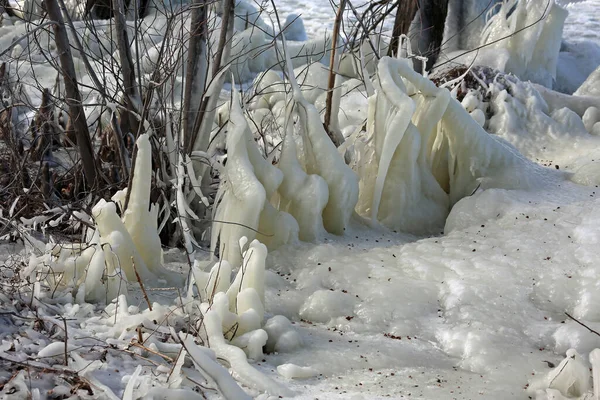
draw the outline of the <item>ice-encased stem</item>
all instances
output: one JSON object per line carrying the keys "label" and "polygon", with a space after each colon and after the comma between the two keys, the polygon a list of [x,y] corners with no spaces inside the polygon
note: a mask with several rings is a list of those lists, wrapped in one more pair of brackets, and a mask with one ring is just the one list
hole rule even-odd
{"label": "ice-encased stem", "polygon": [[162,262],[162,257],[161,242],[156,227],[156,216],[150,212],[150,197],[152,177],[152,150],[148,134],[142,134],[137,141],[137,152],[135,172],[129,190],[129,202],[123,216],[123,222],[132,239],[135,246],[149,270],[155,273],[161,272]]}
{"label": "ice-encased stem", "polygon": [[594,400],[600,400],[600,349],[595,349],[590,353],[589,358],[590,362],[592,365],[593,391],[594,395]]}
{"label": "ice-encased stem", "polygon": [[221,319],[217,312],[211,310],[206,313],[204,317],[204,324],[210,347],[216,353],[217,357],[224,359],[230,364],[232,369],[242,383],[257,390],[265,391],[273,396],[290,396],[294,394],[291,391],[274,381],[257,370],[250,365],[243,350],[227,343],[223,336]]}
{"label": "ice-encased stem", "polygon": [[216,360],[215,354],[212,350],[198,346],[194,343],[193,336],[188,334],[180,333],[179,335],[186,350],[189,354],[198,370],[207,378],[214,382],[217,389],[222,396],[227,400],[248,400],[252,399],[239,386],[224,367],[219,364]]}

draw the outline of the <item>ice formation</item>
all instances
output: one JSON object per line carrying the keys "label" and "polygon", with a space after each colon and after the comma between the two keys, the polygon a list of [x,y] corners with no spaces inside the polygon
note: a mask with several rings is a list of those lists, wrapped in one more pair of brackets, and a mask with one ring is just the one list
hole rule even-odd
{"label": "ice formation", "polygon": [[[118,216],[116,203],[102,199],[93,207],[92,214],[94,219],[95,231],[91,233],[89,242],[84,245],[68,245],[48,244],[46,253],[38,258],[24,274],[35,273],[37,267],[43,269],[50,268],[55,272],[62,273],[62,278],[54,277],[55,285],[71,285],[78,289],[78,298],[89,302],[104,301],[108,302],[127,290],[127,284],[137,284],[138,280],[149,287],[177,284],[182,280],[175,274],[162,267],[162,251],[156,227],[157,221],[156,208],[150,207],[151,151],[148,134],[142,134],[137,141],[138,151],[136,162],[136,172],[130,190],[130,201],[122,217]],[[123,193],[118,193],[115,197],[117,202]]]}
{"label": "ice formation", "polygon": [[284,178],[279,189],[280,199],[280,208],[290,213],[299,223],[299,239],[310,242],[318,241],[325,233],[322,216],[323,211],[329,199],[329,189],[324,179],[316,174],[307,174],[303,169],[297,158],[297,145],[293,135],[293,124],[290,111],[285,118],[285,130],[286,134],[283,144],[281,158],[278,166],[283,173]]}
{"label": "ice formation", "polygon": [[342,235],[349,221],[358,200],[358,178],[352,170],[345,164],[344,160],[327,134],[321,121],[319,113],[315,106],[307,102],[301,94],[299,89],[296,85],[293,90],[293,94],[299,119],[300,134],[303,142],[303,152],[301,160],[309,174],[316,174],[322,177],[329,187],[329,200],[323,211],[323,223],[326,230],[331,233]]}
{"label": "ice formation", "polygon": [[450,2],[446,27],[444,37],[444,46],[447,54],[439,59],[438,63],[445,63],[449,60],[469,65],[483,65],[492,67],[501,71],[513,73],[523,80],[530,80],[550,88],[555,85],[564,22],[568,12],[553,1],[547,2],[543,0],[521,1],[512,0],[500,1],[482,1],[474,0],[465,2]]}
{"label": "ice formation", "polygon": [[[246,81],[261,72],[254,89],[259,93],[247,110],[242,110],[238,98],[220,109],[217,125],[228,127],[228,164],[215,218],[216,238],[213,243],[221,259],[205,272],[194,265],[192,275],[200,300],[189,301],[200,307],[199,335],[213,349],[198,346],[189,334],[179,334],[180,343],[166,343],[144,332],[148,348],[174,358],[181,354],[168,381],[169,388],[150,388],[139,367],[130,375],[122,398],[195,398],[193,392],[178,389],[187,350],[200,374],[227,399],[249,398],[219,363],[217,357],[229,364],[235,377],[253,391],[285,396],[291,393],[272,380],[266,378],[251,363],[263,358],[263,350],[277,360],[277,372],[288,379],[315,377],[324,367],[330,372],[354,376],[348,369],[357,366],[352,355],[330,350],[332,367],[296,351],[312,334],[299,333],[288,318],[277,315],[264,322],[265,308],[283,309],[290,318],[301,317],[349,332],[363,341],[362,330],[372,336],[390,329],[392,338],[408,333],[424,335],[412,342],[409,353],[378,354],[373,362],[378,368],[397,368],[404,361],[407,368],[455,367],[484,371],[496,361],[507,369],[503,352],[508,346],[489,327],[504,319],[503,333],[517,331],[518,339],[536,335],[540,332],[530,325],[531,310],[508,322],[507,313],[492,317],[492,324],[478,319],[471,330],[462,320],[495,305],[485,289],[500,290],[493,286],[479,287],[473,277],[527,278],[492,257],[465,257],[471,246],[456,238],[464,231],[440,239],[440,246],[426,239],[402,248],[402,262],[395,262],[396,250],[377,247],[359,259],[340,242],[311,249],[285,261],[310,264],[303,272],[294,271],[295,290],[273,289],[284,281],[265,270],[266,250],[296,240],[319,242],[328,232],[343,234],[355,209],[373,222],[415,233],[438,233],[443,228],[449,233],[498,215],[516,200],[503,188],[525,188],[535,179],[536,169],[503,141],[508,142],[533,159],[535,143],[568,142],[586,148],[590,134],[600,134],[597,95],[593,83],[583,84],[578,96],[562,97],[555,92],[520,83],[489,86],[489,104],[472,92],[459,103],[452,98],[455,93],[436,88],[410,69],[405,61],[385,58],[378,65],[370,45],[365,40],[357,54],[345,56],[339,70],[354,78],[335,85],[342,90],[346,104],[363,106],[344,120],[347,136],[360,130],[367,120],[367,134],[359,133],[343,149],[335,149],[329,142],[316,111],[322,108],[328,70],[319,62],[294,70],[295,78],[301,83],[291,96],[286,90],[291,85],[271,70],[261,73],[278,61],[275,49],[268,49],[271,31],[247,29],[250,21],[265,27],[252,10],[238,9],[232,58],[238,64],[232,69],[236,79]],[[33,259],[24,275],[43,264],[62,275],[64,282],[79,284],[78,301],[117,300],[106,307],[102,323],[86,317],[82,325],[107,335],[107,343],[128,340],[141,324],[164,335],[164,327],[152,322],[178,313],[181,306],[168,308],[154,303],[154,312],[140,309],[124,297],[125,281],[136,284],[138,275],[149,286],[171,276],[163,271],[154,210],[147,201],[151,168],[137,167],[128,209],[118,216],[119,198],[100,203],[93,209],[97,228],[86,246],[54,247],[41,259]],[[556,47],[547,44],[556,38],[563,14],[555,9],[537,33],[527,36],[527,43],[509,42],[512,47],[498,57],[508,69],[520,70],[526,62],[525,76],[548,85],[552,77]],[[542,381],[539,399],[587,395],[585,362],[573,353]],[[274,124],[264,146],[278,147],[277,130],[283,132],[277,163],[263,157],[244,112],[266,122],[273,114]],[[331,45],[328,38],[310,43],[288,43],[288,51],[296,67],[308,60],[320,60]],[[596,318],[594,284],[581,284],[581,293],[573,296],[575,316]],[[591,162],[575,172],[573,180],[592,185],[600,175]],[[61,357],[64,350],[64,342],[40,343],[38,357]],[[591,353],[595,396],[598,397],[600,371],[598,350]],[[153,69],[161,43],[154,45],[142,68],[149,74]],[[430,333],[423,318],[437,319],[441,304],[445,321]],[[140,138],[139,162],[148,163],[148,138]],[[87,360],[73,356],[72,370],[92,369]],[[530,289],[509,280],[517,288],[511,296],[521,301]],[[415,354],[413,342],[419,350],[431,345],[429,357],[397,357]],[[352,152],[354,173],[344,163],[339,150]],[[315,268],[313,262],[324,254],[331,257],[329,265]],[[593,240],[592,228],[577,232],[572,237]],[[90,376],[92,385],[117,398],[107,386]],[[556,347],[564,346],[567,335],[557,331]],[[535,285],[531,297],[540,302],[546,300]],[[536,43],[526,57],[515,49]],[[364,91],[371,97],[368,115],[365,112]],[[358,83],[358,96],[344,96]],[[26,381],[21,374],[13,380],[26,388]],[[509,225],[504,220],[495,227],[500,233]],[[555,339],[536,337],[530,341],[544,343]],[[380,239],[370,231],[360,231],[370,239]],[[281,304],[265,304],[281,294]],[[297,38],[287,28],[283,33],[289,40]],[[22,57],[23,48],[15,47],[14,55]],[[446,222],[450,208],[462,199]],[[555,223],[572,224],[568,216]],[[383,53],[385,44],[372,39]],[[549,288],[558,297],[566,293]],[[377,74],[372,88],[369,75]],[[40,294],[39,282],[33,293]]]}
{"label": "ice formation", "polygon": [[564,22],[568,12],[553,1],[548,2],[540,0],[528,1],[518,1],[512,0],[503,2],[496,14],[489,19],[481,35],[481,45],[486,45],[488,50],[506,52],[506,63],[501,70],[513,73],[524,80],[530,80],[551,88],[556,75],[556,70],[561,41]]}
{"label": "ice formation", "polygon": [[[193,267],[193,281],[203,302],[200,307],[202,314],[198,328],[201,337],[208,343],[211,350],[215,352],[216,356],[228,362],[240,381],[249,387],[268,392],[272,395],[289,395],[290,391],[265,376],[249,364],[248,359],[259,360],[263,357],[263,348],[267,346],[268,340],[277,340],[277,332],[270,328],[262,329],[265,311],[264,284],[265,265],[267,253],[266,246],[255,239],[243,252],[243,259],[237,266],[239,271],[231,282],[231,265],[225,260],[218,261],[207,274],[196,266]],[[246,238],[242,238],[240,248],[245,247]]]}
{"label": "ice formation", "polygon": [[518,178],[513,172],[524,167],[529,163],[509,146],[488,134],[445,89],[437,88],[432,82],[416,73],[406,60],[383,57],[379,64],[377,78],[377,94],[369,99],[368,132],[355,157],[355,168],[361,177],[360,199],[357,211],[390,228],[416,233],[427,233],[438,232],[443,226],[450,209],[458,200],[469,195],[479,186],[488,187],[523,188],[529,186],[528,177]]}
{"label": "ice formation", "polygon": [[[246,394],[238,385],[226,369],[217,362],[215,353],[212,350],[196,345],[192,335],[181,335],[182,342],[186,349],[189,353],[197,369],[210,378],[214,382],[220,393],[226,400],[249,400],[251,397]],[[170,392],[168,397],[171,397]]]}
{"label": "ice formation", "polygon": [[[566,353],[566,358],[561,361],[554,369],[541,378],[532,381],[527,389],[529,393],[534,394],[538,400],[557,398],[582,398],[580,399],[589,398],[587,395],[590,388],[590,373],[588,365],[578,352],[573,349],[569,349]],[[590,355],[590,359],[592,366],[595,398],[597,398],[599,388],[594,385],[598,384],[598,353],[600,350],[596,349]],[[553,396],[565,396],[563,397],[551,397]]]}
{"label": "ice formation", "polygon": [[[237,96],[235,96],[229,115],[227,146],[230,161],[226,165],[218,195],[218,204],[216,208],[212,236],[213,251],[219,244],[218,253],[232,264],[238,264],[241,258],[240,237],[257,238],[271,248],[296,241],[300,235],[303,240],[314,241],[321,237],[325,230],[341,236],[349,222],[358,198],[358,177],[346,164],[326,133],[316,107],[306,100],[294,79],[291,83],[293,88],[293,100],[279,100],[280,93],[269,91],[270,87],[283,88],[274,75],[263,74],[257,82],[257,93],[264,93],[265,101],[257,100],[254,107],[262,107],[260,103],[271,104],[273,108],[281,105],[282,117],[275,120],[284,126],[285,140],[278,168],[262,157],[255,142]],[[292,64],[288,58],[288,67],[291,73]],[[293,124],[295,118],[298,122]]]}
{"label": "ice formation", "polygon": [[593,96],[600,97],[600,66],[595,71],[591,73],[581,86],[575,91],[574,95],[581,96]]}
{"label": "ice formation", "polygon": [[275,209],[270,200],[280,185],[283,178],[283,173],[262,157],[255,143],[247,121],[242,112],[239,97],[235,95],[229,119],[227,141],[228,156],[229,160],[225,168],[218,195],[218,205],[215,210],[211,244],[214,252],[218,243],[218,251],[221,258],[227,260],[233,265],[239,265],[242,257],[239,241],[243,236],[253,240],[257,235],[276,245],[296,240],[299,228],[295,219],[289,214]]}
{"label": "ice formation", "polygon": [[[357,213],[391,228],[418,234],[439,232],[444,226],[447,215],[454,204],[480,187],[529,188],[539,168],[519,154],[506,140],[521,149],[524,140],[541,140],[518,132],[518,140],[511,140],[517,124],[546,124],[550,121],[556,132],[562,132],[567,125],[573,131],[588,136],[581,119],[564,107],[551,112],[534,86],[506,78],[502,84],[490,83],[491,103],[485,103],[475,91],[468,92],[460,104],[448,90],[436,87],[432,82],[416,73],[405,60],[384,57],[379,63],[375,83],[376,92],[370,96],[366,120],[367,132],[352,135],[352,139],[339,150],[354,152],[351,172],[325,133],[313,102],[321,106],[327,76],[325,68],[316,63],[294,71],[294,75],[301,83],[292,82],[293,103],[286,99],[286,84],[274,73],[264,73],[255,82],[254,116],[259,109],[270,109],[274,117],[273,122],[284,137],[278,167],[283,172],[265,193],[265,212],[257,215],[262,206],[254,207],[253,230],[260,225],[268,231],[277,230],[266,223],[267,219],[284,221],[283,217],[273,218],[277,211],[289,213],[298,223],[298,237],[305,241],[317,241],[325,231],[341,235],[351,216],[354,203]],[[230,227],[230,231],[239,231],[220,243],[236,249],[243,227]],[[270,243],[269,236],[258,229],[260,239],[272,248],[290,241],[288,234],[279,235],[279,243]],[[596,116],[593,108],[588,107],[585,122],[593,128]],[[251,141],[245,141],[255,156],[250,163],[264,163]],[[343,94],[351,93],[350,86],[360,86],[349,79],[341,85]],[[516,110],[519,101],[527,101],[528,115]],[[484,130],[484,126],[503,138],[491,136]],[[258,178],[259,189],[268,189]],[[225,212],[226,200],[217,212]],[[239,111],[239,125],[245,124]],[[492,118],[488,120],[486,113],[492,110]],[[345,122],[354,129],[353,120]],[[233,171],[235,160],[227,169]],[[528,130],[541,131],[531,126]],[[356,175],[360,178],[357,188]]]}

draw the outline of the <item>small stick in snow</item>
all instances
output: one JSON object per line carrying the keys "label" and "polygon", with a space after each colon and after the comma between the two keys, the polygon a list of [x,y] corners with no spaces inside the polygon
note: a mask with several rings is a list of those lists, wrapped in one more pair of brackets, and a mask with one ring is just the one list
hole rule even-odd
{"label": "small stick in snow", "polygon": [[570,313],[565,312],[565,314],[566,316],[587,329],[592,333],[596,334],[596,335],[600,336],[600,333],[594,330],[581,322],[569,314]]}
{"label": "small stick in snow", "polygon": [[63,316],[64,332],[64,337],[65,335],[64,344],[64,365],[68,367],[68,338],[67,323],[65,318]]}
{"label": "small stick in snow", "polygon": [[141,328],[139,325],[136,330],[137,332],[138,337],[137,339],[139,344],[143,345],[144,342]]}
{"label": "small stick in snow", "polygon": [[134,261],[133,256],[131,258],[133,268],[137,279],[140,286],[145,299],[148,305],[149,310],[152,311],[152,306],[149,300],[149,298],[143,284],[140,276],[138,272]]}

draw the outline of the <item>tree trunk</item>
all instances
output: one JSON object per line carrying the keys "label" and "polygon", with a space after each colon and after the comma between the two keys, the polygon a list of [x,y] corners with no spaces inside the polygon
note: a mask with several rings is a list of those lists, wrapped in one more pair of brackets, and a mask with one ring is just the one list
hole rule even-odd
{"label": "tree trunk", "polygon": [[336,147],[338,147],[344,142],[344,138],[340,131],[338,119],[339,107],[339,92],[337,99],[334,99],[334,88],[336,80],[339,57],[337,53],[338,40],[344,11],[346,6],[346,0],[341,0],[338,9],[334,25],[329,69],[328,84],[326,99],[326,108],[324,116],[324,126],[327,133]]}
{"label": "tree trunk", "polygon": [[[235,0],[223,0],[223,6],[222,23],[218,47],[213,62],[211,80],[209,86],[213,87],[208,96],[205,95],[199,110],[196,115],[196,120],[194,126],[194,132],[198,133],[190,139],[190,147],[184,149],[186,154],[190,154],[192,150],[199,151],[206,151],[208,148],[213,121],[219,97],[225,78],[224,74],[219,75],[222,65],[223,59],[229,62],[229,58],[231,51],[231,42],[234,30],[235,4]],[[204,176],[206,170],[202,166],[200,176]],[[215,78],[218,81],[214,82]]]}
{"label": "tree trunk", "polygon": [[411,24],[415,16],[418,9],[418,0],[397,0],[397,7],[392,34],[392,39],[388,51],[388,56],[394,57],[397,53],[399,49],[399,37],[402,35],[407,35]]}
{"label": "tree trunk", "polygon": [[430,23],[430,35],[429,48],[427,53],[428,59],[426,67],[429,71],[436,62],[440,52],[443,39],[445,24],[448,11],[448,0],[431,0],[429,1],[425,1],[421,10],[422,14],[427,16],[426,18]]}
{"label": "tree trunk", "polygon": [[[441,48],[448,9],[448,0],[419,0],[419,7],[418,16],[412,28],[417,30],[414,36],[411,34],[412,49],[415,54],[425,56],[428,58],[426,66],[427,71],[431,69],[437,60]],[[415,68],[419,63],[415,62]]]}
{"label": "tree trunk", "polygon": [[184,148],[189,149],[192,147],[192,143],[197,132],[195,125],[201,106],[204,95],[208,66],[207,48],[206,44],[207,36],[206,5],[206,0],[195,0],[192,6],[192,17],[190,30],[190,34],[184,94],[184,101],[182,113],[183,117]]}
{"label": "tree trunk", "polygon": [[[132,111],[138,114],[141,107],[141,101],[137,86],[134,65],[130,49],[125,18],[125,10],[122,0],[113,0],[113,6],[115,18],[115,25],[117,32],[117,44],[122,72],[125,98],[125,103],[127,110]],[[128,125],[121,126],[124,135],[128,132],[123,128],[128,127],[130,132],[137,136],[139,124],[136,116],[130,112],[125,112],[120,119]]]}
{"label": "tree trunk", "polygon": [[66,96],[66,102],[69,108],[69,115],[76,133],[77,143],[82,161],[85,178],[90,189],[96,188],[98,183],[95,155],[94,154],[84,110],[82,106],[82,102],[76,79],[76,75],[70,47],[61,11],[56,0],[46,0],[45,3],[49,18],[55,22],[53,27],[61,68],[61,72],[64,80]]}

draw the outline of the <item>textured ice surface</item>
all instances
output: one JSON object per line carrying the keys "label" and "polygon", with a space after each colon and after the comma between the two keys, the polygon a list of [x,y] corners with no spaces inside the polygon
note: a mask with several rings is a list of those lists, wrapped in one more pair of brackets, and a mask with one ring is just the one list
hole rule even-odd
{"label": "textured ice surface", "polygon": [[[253,397],[268,386],[278,391],[281,385],[292,389],[299,399],[419,398],[424,399],[527,399],[526,384],[536,377],[545,377],[561,363],[567,350],[574,348],[587,363],[588,353],[600,345],[598,337],[565,316],[565,310],[595,330],[600,329],[599,286],[600,205],[595,171],[597,144],[584,123],[567,110],[545,110],[539,98],[523,87],[514,87],[502,110],[507,118],[496,123],[496,133],[537,163],[549,165],[532,191],[497,189],[479,190],[457,202],[448,218],[445,236],[417,237],[368,228],[354,221],[341,237],[324,234],[319,245],[305,243],[281,248],[268,259],[264,290],[267,317],[282,314],[290,320],[270,318],[265,325],[267,354],[251,365],[273,379],[269,383],[250,372],[240,352],[224,346],[219,350],[247,374],[238,378]],[[51,302],[51,313],[30,310],[21,324],[42,318],[45,324],[60,328],[64,322],[54,315],[68,315],[69,337],[74,347],[70,369],[77,370],[108,398],[121,398],[129,381],[136,395],[147,389],[149,398],[197,398],[190,391],[150,389],[153,383],[165,384],[171,365],[146,366],[137,374],[141,359],[124,351],[136,337],[137,326],[144,326],[156,336],[166,337],[164,320],[170,325],[190,327],[179,306],[174,306],[178,293],[149,292],[155,311],[143,310],[145,303],[140,297],[129,304],[122,299],[97,312],[91,304],[75,305],[71,293],[56,298],[38,288],[39,300],[31,299],[32,304]],[[49,344],[48,338],[26,325],[4,325],[10,315],[1,315],[0,350],[2,357],[29,363]],[[0,369],[5,392],[21,396],[34,383],[42,395],[52,388],[57,396],[70,396],[69,388],[37,374],[34,367],[16,374]],[[568,38],[598,35],[599,30],[586,28],[597,23],[597,0],[570,4],[565,31]],[[290,0],[281,5],[302,14],[310,36],[317,35],[330,25],[329,3],[316,1],[299,4]],[[148,346],[175,359],[181,347],[145,335]],[[46,65],[37,63],[32,67],[47,87],[53,85],[56,73]],[[2,31],[0,50],[25,32],[24,24]],[[284,379],[277,372],[278,365],[298,374],[310,367],[311,377],[300,381]],[[208,383],[188,364],[175,368],[203,385]],[[256,337],[244,337],[252,355],[259,355],[260,331]],[[253,292],[244,292],[241,307],[258,306]],[[567,180],[575,170],[575,176],[586,177],[586,187]],[[57,354],[55,362],[62,363],[58,342],[47,349]],[[163,358],[140,350],[145,358],[164,364]],[[366,106],[366,100],[355,96],[349,104]],[[577,65],[592,64],[592,51]],[[208,398],[219,398],[215,391],[206,391]],[[225,382],[233,388],[232,381],[220,370]],[[215,310],[227,303],[215,301]],[[101,354],[104,361],[88,359]],[[574,19],[578,5],[583,11]],[[205,359],[215,361],[209,351]]]}

